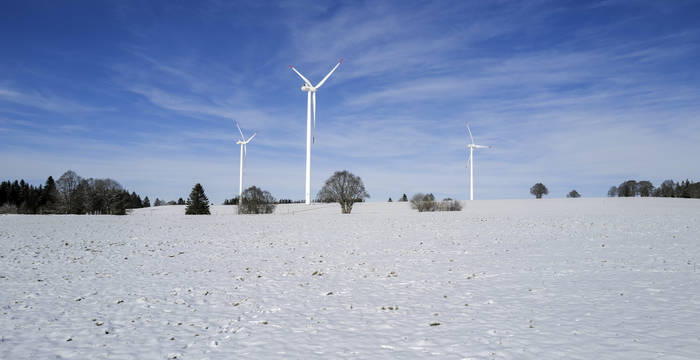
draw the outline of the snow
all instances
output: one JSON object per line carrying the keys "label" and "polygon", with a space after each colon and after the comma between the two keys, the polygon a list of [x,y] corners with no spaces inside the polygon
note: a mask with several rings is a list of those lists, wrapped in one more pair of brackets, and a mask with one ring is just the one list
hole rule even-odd
{"label": "snow", "polygon": [[182,205],[140,209],[128,216],[0,216],[0,359],[172,358],[185,359],[282,358],[414,358],[438,355],[445,358],[486,359],[637,359],[641,358],[696,359],[700,351],[700,200],[639,198],[631,199],[566,199],[467,201],[462,212],[417,213],[405,203],[358,203],[350,215],[341,215],[338,205],[281,205],[274,215],[236,215],[234,206],[212,206],[212,216],[185,216]]}

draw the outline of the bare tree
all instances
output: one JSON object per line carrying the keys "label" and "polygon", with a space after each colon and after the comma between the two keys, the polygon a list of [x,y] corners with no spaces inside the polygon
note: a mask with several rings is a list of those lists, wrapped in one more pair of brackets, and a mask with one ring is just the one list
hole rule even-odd
{"label": "bare tree", "polygon": [[317,200],[321,202],[338,202],[341,206],[341,212],[349,215],[355,202],[361,202],[366,198],[371,197],[366,191],[363,183],[360,177],[354,175],[346,170],[343,171],[336,171],[331,177],[326,180],[325,184],[317,195]]}
{"label": "bare tree", "polygon": [[612,186],[608,191],[607,195],[609,196],[607,197],[614,197],[616,196],[618,192],[618,188],[616,186]]}
{"label": "bare tree", "polygon": [[81,178],[73,170],[68,170],[60,177],[56,183],[58,189],[62,197],[64,204],[66,213],[71,213],[73,208],[72,199],[74,195],[74,191],[78,186],[80,182]]}

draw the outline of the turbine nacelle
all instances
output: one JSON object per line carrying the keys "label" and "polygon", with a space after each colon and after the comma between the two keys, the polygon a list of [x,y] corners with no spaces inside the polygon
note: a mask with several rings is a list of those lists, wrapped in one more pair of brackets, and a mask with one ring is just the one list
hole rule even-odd
{"label": "turbine nacelle", "polygon": [[304,92],[316,92],[317,89],[314,87],[310,86],[306,84],[304,84],[303,86],[302,84],[301,90]]}
{"label": "turbine nacelle", "polygon": [[491,146],[487,146],[474,144],[468,144],[467,147],[472,148],[483,148],[492,149],[492,147]]}

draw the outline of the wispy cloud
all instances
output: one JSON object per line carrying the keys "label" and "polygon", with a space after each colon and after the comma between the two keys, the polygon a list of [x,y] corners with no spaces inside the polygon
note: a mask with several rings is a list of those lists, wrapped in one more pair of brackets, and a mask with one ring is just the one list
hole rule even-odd
{"label": "wispy cloud", "polygon": [[109,111],[113,109],[106,107],[97,107],[80,103],[70,99],[66,99],[52,94],[34,90],[22,91],[6,87],[0,89],[0,102],[4,102],[8,104],[20,105],[35,109],[51,112],[66,113],[78,113],[102,111]]}

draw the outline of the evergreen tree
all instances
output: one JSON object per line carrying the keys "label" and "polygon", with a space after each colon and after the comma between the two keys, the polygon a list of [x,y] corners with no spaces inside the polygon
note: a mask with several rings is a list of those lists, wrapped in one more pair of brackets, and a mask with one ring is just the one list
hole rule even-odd
{"label": "evergreen tree", "polygon": [[408,200],[407,195],[404,193],[402,197],[398,200],[401,202],[407,202]]}
{"label": "evergreen tree", "polygon": [[186,204],[183,198],[180,197],[177,202],[177,205],[186,205]]}
{"label": "evergreen tree", "polygon": [[134,192],[132,192],[129,196],[129,203],[128,208],[135,209],[135,208],[139,208],[142,206],[142,202],[140,197]]}
{"label": "evergreen tree", "polygon": [[186,215],[210,215],[209,205],[209,201],[204,192],[204,188],[198,182],[193,188],[188,199],[186,209]]}
{"label": "evergreen tree", "polygon": [[143,205],[143,207],[149,207],[151,206],[150,201],[147,195],[146,198],[145,196],[142,203]]}
{"label": "evergreen tree", "polygon": [[390,197],[389,196],[388,202],[392,202],[392,198]]}
{"label": "evergreen tree", "polygon": [[57,189],[56,184],[52,176],[49,176],[47,179],[41,195],[40,204],[43,213],[47,213],[52,214],[58,212],[59,198],[59,194]]}
{"label": "evergreen tree", "polygon": [[4,205],[5,203],[9,201],[9,199],[11,184],[9,181],[3,181],[0,185],[0,206]]}
{"label": "evergreen tree", "polygon": [[19,183],[17,199],[15,200],[15,204],[18,208],[22,205],[25,200],[26,196],[28,192],[28,184],[24,182],[23,178]]}

